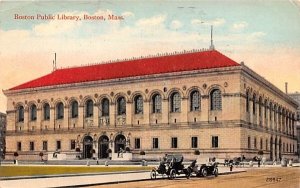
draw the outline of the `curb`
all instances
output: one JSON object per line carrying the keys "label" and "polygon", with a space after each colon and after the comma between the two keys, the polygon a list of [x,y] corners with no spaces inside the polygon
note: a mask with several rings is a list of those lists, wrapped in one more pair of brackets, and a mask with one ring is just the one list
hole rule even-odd
{"label": "curb", "polygon": [[[88,176],[103,175],[107,175],[120,174],[120,172],[103,172],[101,173],[91,173],[73,174],[63,174],[49,175],[45,175],[27,176],[23,176],[5,177],[0,177],[0,179],[1,181],[6,180],[13,180],[30,179],[48,178],[65,177],[83,176]],[[149,172],[149,170],[141,170],[139,171],[123,171],[122,174],[136,173],[141,172]]]}

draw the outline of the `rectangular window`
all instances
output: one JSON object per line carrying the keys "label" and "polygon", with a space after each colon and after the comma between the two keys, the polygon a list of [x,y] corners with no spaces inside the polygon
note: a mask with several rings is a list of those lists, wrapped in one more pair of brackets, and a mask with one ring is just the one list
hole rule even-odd
{"label": "rectangular window", "polygon": [[34,151],[34,142],[30,142],[30,151]]}
{"label": "rectangular window", "polygon": [[159,142],[158,138],[153,138],[153,147],[152,145],[153,149],[158,149],[159,147]]}
{"label": "rectangular window", "polygon": [[171,142],[171,148],[177,148],[178,147],[177,144],[178,144],[177,141],[178,141],[177,137],[172,137]]}
{"label": "rectangular window", "polygon": [[135,149],[140,149],[140,138],[135,138]]}
{"label": "rectangular window", "polygon": [[257,140],[258,139],[254,138],[254,147],[256,150],[257,146]]}
{"label": "rectangular window", "polygon": [[285,152],[285,143],[283,143],[283,152]]}
{"label": "rectangular window", "polygon": [[251,149],[251,138],[252,137],[248,136],[248,149]]}
{"label": "rectangular window", "polygon": [[21,142],[17,142],[17,151],[21,151],[22,150],[22,146]]}
{"label": "rectangular window", "polygon": [[194,148],[198,148],[198,137],[192,137],[191,140],[191,147]]}
{"label": "rectangular window", "polygon": [[268,139],[266,139],[266,151],[268,151]]}
{"label": "rectangular window", "polygon": [[263,141],[264,140],[260,139],[260,148],[262,151],[263,147]]}
{"label": "rectangular window", "polygon": [[219,146],[218,141],[218,136],[212,136],[212,148],[218,148],[218,144]]}
{"label": "rectangular window", "polygon": [[43,150],[47,151],[48,149],[48,145],[47,141],[43,141]]}
{"label": "rectangular window", "polygon": [[61,148],[61,141],[56,141],[56,150],[60,150]]}
{"label": "rectangular window", "polygon": [[70,143],[70,148],[71,150],[75,150],[76,143],[75,140],[71,140]]}

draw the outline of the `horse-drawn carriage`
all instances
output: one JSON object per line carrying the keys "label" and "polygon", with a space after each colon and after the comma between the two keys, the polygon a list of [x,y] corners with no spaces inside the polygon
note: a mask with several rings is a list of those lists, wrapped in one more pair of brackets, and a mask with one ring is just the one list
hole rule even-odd
{"label": "horse-drawn carriage", "polygon": [[190,176],[190,174],[191,172],[189,168],[185,168],[183,164],[182,165],[183,160],[183,156],[181,155],[166,155],[168,156],[164,157],[164,160],[160,162],[160,165],[156,168],[152,169],[151,173],[150,174],[151,179],[156,179],[158,175],[159,176],[164,176],[166,175],[169,179],[173,179],[177,176],[181,174],[184,174],[188,179]]}

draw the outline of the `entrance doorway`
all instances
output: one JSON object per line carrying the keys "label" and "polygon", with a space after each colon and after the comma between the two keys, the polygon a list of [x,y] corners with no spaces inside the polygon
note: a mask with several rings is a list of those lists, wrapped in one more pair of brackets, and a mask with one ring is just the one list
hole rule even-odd
{"label": "entrance doorway", "polygon": [[270,142],[270,160],[273,161],[273,137],[271,137]]}
{"label": "entrance doorway", "polygon": [[124,152],[125,151],[126,141],[126,139],[124,135],[118,135],[117,137],[116,135],[115,142],[115,153],[119,153],[121,150],[121,148]]}
{"label": "entrance doorway", "polygon": [[104,135],[100,137],[98,143],[98,158],[102,159],[103,158],[108,158],[109,154],[108,155],[107,151],[109,148],[109,138],[105,135]]}
{"label": "entrance doorway", "polygon": [[93,140],[91,136],[86,136],[83,141],[83,158],[92,158],[93,141]]}

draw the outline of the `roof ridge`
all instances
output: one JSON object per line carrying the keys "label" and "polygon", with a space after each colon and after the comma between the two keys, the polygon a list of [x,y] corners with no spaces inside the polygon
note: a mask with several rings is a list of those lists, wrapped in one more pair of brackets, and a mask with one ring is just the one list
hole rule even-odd
{"label": "roof ridge", "polygon": [[70,66],[57,68],[57,69],[52,72],[54,72],[57,70],[71,69],[74,68],[89,67],[99,65],[103,65],[107,64],[118,63],[122,62],[138,60],[155,58],[162,57],[178,55],[185,54],[200,52],[213,51],[217,51],[206,48],[202,48],[200,49],[196,49],[177,51],[161,53],[153,54],[155,55],[149,54],[145,56],[138,56],[129,58],[125,58],[121,59],[118,58],[114,60],[103,61],[94,63],[90,63],[83,65],[85,64]]}

